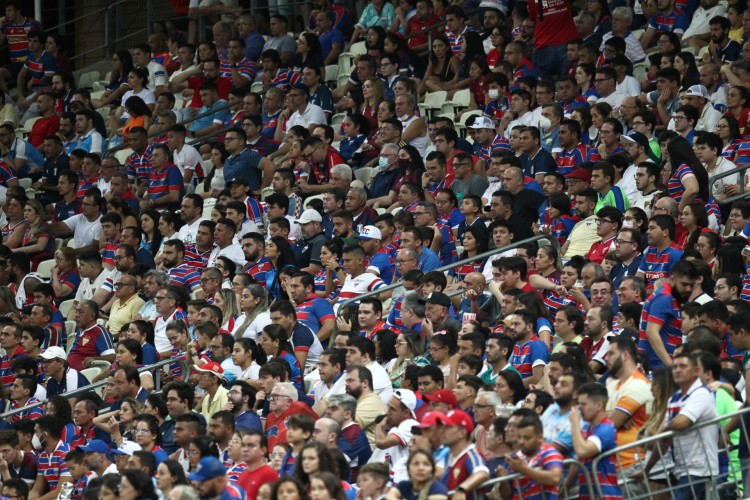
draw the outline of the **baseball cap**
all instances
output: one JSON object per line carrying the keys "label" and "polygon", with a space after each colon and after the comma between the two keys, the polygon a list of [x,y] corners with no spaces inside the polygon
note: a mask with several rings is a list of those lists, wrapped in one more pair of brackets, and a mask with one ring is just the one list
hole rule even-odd
{"label": "baseball cap", "polygon": [[225,378],[224,377],[224,371],[220,364],[212,361],[201,365],[194,366],[194,370],[205,373],[211,373],[221,379]]}
{"label": "baseball cap", "polygon": [[58,346],[50,346],[45,351],[40,354],[41,357],[48,360],[57,359],[67,360],[67,355],[64,349]]}
{"label": "baseball cap", "polygon": [[306,224],[312,222],[322,222],[322,218],[319,212],[314,209],[306,209],[301,215],[300,219],[296,219],[296,222],[300,224]]}
{"label": "baseball cap", "polygon": [[474,429],[474,425],[470,416],[465,412],[461,410],[453,410],[448,413],[442,421],[444,425],[449,426],[458,426],[464,428],[468,432],[472,432]]}
{"label": "baseball cap", "polygon": [[139,451],[142,449],[140,445],[133,441],[127,440],[123,440],[122,444],[117,448],[111,451],[114,454],[119,455],[123,455],[132,456],[135,451]]}
{"label": "baseball cap", "polygon": [[98,439],[92,439],[88,445],[82,446],[80,448],[83,452],[87,453],[91,452],[96,453],[100,453],[104,454],[111,459],[112,457],[112,451],[108,445],[102,440]]}
{"label": "baseball cap", "polygon": [[305,84],[300,81],[298,81],[298,82],[291,85],[290,89],[298,90],[303,92],[307,95],[309,95],[310,90],[308,85]]}
{"label": "baseball cap", "polygon": [[430,304],[439,305],[448,308],[450,308],[452,304],[449,297],[445,294],[441,292],[432,292],[426,299],[422,299],[418,302],[425,304]]}
{"label": "baseball cap", "polygon": [[357,237],[359,239],[367,241],[375,239],[376,240],[382,240],[382,235],[380,231],[377,227],[370,225],[364,226]]}
{"label": "baseball cap", "polygon": [[698,96],[707,99],[711,98],[705,86],[701,85],[694,85],[689,87],[685,94],[687,96]]}
{"label": "baseball cap", "polygon": [[224,476],[226,473],[226,469],[220,460],[217,457],[209,456],[201,459],[195,471],[187,476],[192,481],[201,482],[218,477]]}
{"label": "baseball cap", "polygon": [[563,175],[567,179],[574,179],[581,180],[587,182],[591,181],[591,172],[584,168],[577,168],[570,173]]}
{"label": "baseball cap", "polygon": [[638,132],[634,130],[632,130],[627,133],[620,136],[620,140],[623,141],[632,142],[644,147],[645,151],[647,155],[651,161],[658,162],[658,159],[652,150],[648,138],[642,133]]}
{"label": "baseball cap", "polygon": [[486,116],[481,116],[476,119],[474,123],[467,128],[474,129],[495,129],[496,127],[492,119]]}
{"label": "baseball cap", "polygon": [[398,389],[393,391],[393,397],[399,400],[402,404],[408,408],[413,416],[417,405],[417,400],[416,396],[412,390],[408,389]]}
{"label": "baseball cap", "polygon": [[452,391],[445,389],[441,389],[430,395],[423,394],[422,397],[425,401],[432,402],[441,402],[446,404],[455,409],[458,405],[456,396],[454,395]]}
{"label": "baseball cap", "polygon": [[226,183],[227,188],[228,187],[229,187],[233,184],[240,184],[245,186],[249,186],[250,184],[248,180],[246,178],[242,177],[235,177],[231,179]]}
{"label": "baseball cap", "polygon": [[421,420],[420,424],[412,427],[413,432],[418,429],[423,429],[431,427],[443,423],[446,418],[445,414],[439,411],[429,411]]}

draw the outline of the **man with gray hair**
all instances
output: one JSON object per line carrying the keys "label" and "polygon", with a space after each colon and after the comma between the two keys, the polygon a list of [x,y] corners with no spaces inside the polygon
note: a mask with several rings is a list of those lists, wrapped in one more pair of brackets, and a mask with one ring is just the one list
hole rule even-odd
{"label": "man with gray hair", "polygon": [[142,287],[142,294],[148,299],[138,312],[136,319],[142,319],[148,321],[154,321],[159,314],[156,310],[156,304],[154,300],[157,291],[169,284],[169,277],[164,270],[150,270],[145,274]]}
{"label": "man with gray hair", "polygon": [[496,409],[502,404],[499,397],[494,391],[480,390],[477,394],[474,405],[474,418],[477,425],[474,431],[474,437],[478,449],[487,460],[494,458],[494,454],[487,448],[487,434],[493,422],[497,416]]}
{"label": "man with gray hair", "polygon": [[235,26],[240,37],[244,39],[245,43],[245,47],[244,54],[245,58],[251,61],[258,61],[262,52],[265,41],[262,35],[256,29],[256,24],[254,18],[248,14],[244,14],[235,19]]}
{"label": "man with gray hair", "polygon": [[353,219],[353,227],[359,234],[364,226],[374,225],[374,221],[378,214],[371,207],[367,206],[367,193],[365,189],[361,187],[351,187],[348,191],[345,200],[345,208],[352,213]]}
{"label": "man with gray hair", "polygon": [[[348,394],[338,394],[331,396],[325,418],[320,420],[327,422],[335,422],[338,430],[335,444],[329,448],[336,447],[340,449],[349,460],[353,478],[358,475],[359,466],[367,463],[371,457],[372,451],[367,436],[355,419],[356,415],[357,401],[354,397]],[[315,432],[316,440],[318,429],[320,424],[316,421]],[[328,424],[328,432],[334,432],[334,427]]]}
{"label": "man with gray hair", "polygon": [[[624,6],[615,8],[612,12],[612,30],[603,35],[600,49],[603,53],[605,43],[614,36],[619,37],[624,39],[626,45],[625,54],[628,59],[634,64],[643,61],[646,55],[640,42],[631,32],[630,28],[633,18],[633,11],[630,7]],[[714,2],[719,0],[708,0]]]}
{"label": "man with gray hair", "polygon": [[399,148],[398,144],[392,143],[386,143],[381,148],[377,163],[379,172],[371,179],[370,192],[373,197],[366,204],[372,208],[389,207],[396,202],[397,193],[394,188],[403,173],[403,169],[399,168],[399,161],[398,154]]}
{"label": "man with gray hair", "polygon": [[287,421],[293,415],[303,413],[309,415],[313,420],[317,420],[318,417],[308,404],[298,401],[298,391],[292,382],[276,382],[268,396],[270,412],[267,417],[265,427],[265,433],[268,440],[268,449],[272,450],[277,443],[283,443],[287,442]]}
{"label": "man with gray hair", "polygon": [[425,317],[425,304],[423,298],[416,292],[410,292],[405,294],[401,308],[401,318],[404,328],[421,331],[421,327]]}
{"label": "man with gray hair", "polygon": [[188,485],[177,485],[172,488],[167,496],[167,500],[199,500],[199,496],[196,490]]}
{"label": "man with gray hair", "polygon": [[168,324],[172,321],[185,318],[179,307],[179,299],[180,295],[177,287],[171,285],[167,285],[158,289],[153,298],[156,305],[157,316],[154,325],[154,344],[158,352],[162,354],[162,359],[168,359],[171,355],[172,346],[167,337],[166,330]]}
{"label": "man with gray hair", "polygon": [[353,176],[351,167],[345,164],[339,164],[331,167],[331,177],[329,181],[328,187],[338,187],[348,191],[352,181]]}

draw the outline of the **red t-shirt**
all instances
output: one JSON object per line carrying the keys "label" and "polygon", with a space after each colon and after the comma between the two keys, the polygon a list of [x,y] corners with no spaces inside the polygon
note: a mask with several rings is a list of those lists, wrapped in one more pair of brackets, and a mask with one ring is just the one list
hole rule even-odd
{"label": "red t-shirt", "polygon": [[319,418],[317,414],[306,404],[295,400],[288,409],[278,416],[270,412],[266,420],[265,434],[268,441],[268,449],[273,449],[277,443],[287,443],[287,421],[293,415],[300,413],[305,413],[309,415],[315,420]]}
{"label": "red t-shirt", "polygon": [[247,498],[249,500],[255,500],[260,487],[266,483],[273,483],[279,479],[278,473],[269,465],[265,465],[255,470],[251,471],[247,469],[241,473],[237,482],[237,485],[246,492]]}
{"label": "red t-shirt", "polygon": [[[189,107],[196,108],[201,108],[203,105],[200,95],[200,87],[204,81],[204,78],[200,76],[197,76],[188,78],[188,87],[194,91],[193,97],[190,103]],[[231,79],[225,79],[219,78],[215,83],[217,86],[219,98],[224,100],[228,99],[229,91],[233,86]]]}
{"label": "red t-shirt", "polygon": [[587,256],[588,260],[596,264],[601,264],[603,261],[607,253],[615,248],[614,239],[615,241],[615,236],[606,240],[597,242],[592,245],[589,252]]}
{"label": "red t-shirt", "polygon": [[59,130],[60,117],[56,113],[48,117],[43,117],[36,121],[33,125],[27,140],[36,148],[38,149],[48,135],[55,135]]}
{"label": "red t-shirt", "polygon": [[573,20],[571,6],[569,0],[549,0],[543,3],[543,19],[539,20],[538,2],[535,0],[528,0],[529,14],[530,19],[536,22],[536,26],[534,40],[534,45],[536,50],[551,46],[565,45],[570,41],[579,37],[576,27]]}

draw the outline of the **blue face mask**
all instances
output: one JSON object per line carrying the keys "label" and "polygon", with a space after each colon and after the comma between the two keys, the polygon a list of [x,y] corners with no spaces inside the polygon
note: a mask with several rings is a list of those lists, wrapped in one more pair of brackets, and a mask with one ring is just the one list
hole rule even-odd
{"label": "blue face mask", "polygon": [[378,160],[378,166],[382,168],[386,168],[389,166],[389,162],[387,158],[382,156],[380,156]]}

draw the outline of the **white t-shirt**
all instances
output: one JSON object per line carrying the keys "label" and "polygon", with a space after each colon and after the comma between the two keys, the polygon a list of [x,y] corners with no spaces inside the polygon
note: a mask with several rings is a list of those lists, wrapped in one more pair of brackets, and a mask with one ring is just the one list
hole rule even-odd
{"label": "white t-shirt", "polygon": [[[267,311],[263,311],[257,315],[242,333],[242,338],[249,338],[257,341],[258,336],[264,327],[271,324],[270,313]],[[242,312],[235,322],[241,326],[245,320],[246,314]]]}
{"label": "white t-shirt", "polygon": [[378,363],[374,361],[365,366],[371,371],[373,378],[373,390],[384,402],[387,405],[393,395],[393,386],[389,376],[385,369]]}
{"label": "white t-shirt", "polygon": [[[678,479],[687,474],[702,477],[718,475],[718,447],[719,425],[709,425],[696,430],[686,432],[674,437],[672,446],[675,465],[673,473]],[[679,414],[686,417],[694,424],[699,424],[717,417],[716,407],[713,393],[701,383],[700,379],[696,379],[685,395],[680,394],[669,403],[666,424]]]}
{"label": "white t-shirt", "polygon": [[624,94],[617,90],[606,97],[600,97],[596,102],[598,103],[603,102],[609,104],[613,109],[620,108],[624,99],[624,98],[628,96]]}
{"label": "white t-shirt", "polygon": [[419,424],[415,419],[407,419],[397,426],[391,429],[387,434],[396,436],[401,443],[386,449],[375,449],[370,459],[369,463],[384,462],[387,456],[389,459],[389,466],[392,467],[400,460],[408,456],[409,452],[408,447],[410,441],[412,437],[412,427]]}
{"label": "white t-shirt", "polygon": [[197,232],[201,222],[208,220],[200,216],[200,218],[190,224],[186,224],[182,226],[174,238],[181,240],[186,246],[190,244],[194,244],[196,238]]}
{"label": "white t-shirt", "polygon": [[154,335],[155,333],[155,342],[154,342],[157,352],[162,352],[171,351],[172,346],[167,337],[166,332],[166,328],[169,323],[174,320],[175,315],[177,311],[176,310],[165,320],[163,316],[157,313],[158,315],[155,322]]}
{"label": "white t-shirt", "polygon": [[[145,104],[156,104],[156,98],[151,88],[151,84],[149,81],[149,87],[144,88],[140,91],[136,93],[131,90],[127,91],[123,96],[121,101],[124,106],[128,98],[132,96],[138,96],[143,100]],[[125,120],[129,119],[131,115],[124,109],[122,117]]]}
{"label": "white t-shirt", "polygon": [[102,270],[92,283],[91,278],[82,278],[81,282],[77,290],[74,301],[80,303],[84,300],[90,300],[96,291],[101,288],[105,280],[109,273],[103,269]]}
{"label": "white t-shirt", "polygon": [[510,134],[513,129],[518,126],[534,126],[538,125],[533,122],[533,116],[534,116],[532,111],[528,111],[528,112],[512,121],[508,125],[504,133],[505,138],[508,139],[510,138]]}
{"label": "white t-shirt", "polygon": [[246,259],[240,245],[235,243],[228,246],[221,250],[218,246],[214,248],[209,257],[206,267],[213,267],[217,258],[221,256],[226,256],[241,268],[245,265]]}
{"label": "white t-shirt", "polygon": [[154,92],[158,86],[162,86],[166,85],[167,79],[167,72],[164,66],[152,60],[149,63],[147,67],[149,74],[149,79],[148,88]]}
{"label": "white t-shirt", "polygon": [[196,166],[203,160],[197,150],[191,145],[185,143],[180,151],[175,150],[173,154],[174,160],[174,164],[179,168],[184,177],[185,170],[190,170],[195,171]]}
{"label": "white t-shirt", "polygon": [[73,231],[76,248],[82,248],[91,244],[95,241],[98,241],[100,237],[102,227],[100,221],[101,217],[97,218],[95,221],[91,222],[82,214],[77,214],[63,221],[68,228]]}
{"label": "white t-shirt", "polygon": [[622,178],[617,182],[616,186],[620,188],[624,193],[629,200],[633,200],[635,196],[639,193],[635,181],[635,176],[638,167],[634,164],[628,167],[623,173]]}
{"label": "white t-shirt", "polygon": [[303,113],[301,114],[297,111],[291,115],[286,125],[286,131],[290,130],[293,126],[300,125],[307,129],[311,124],[324,125],[328,123],[322,108],[314,104],[308,103]]}
{"label": "white t-shirt", "polygon": [[621,83],[617,83],[616,90],[620,93],[630,96],[635,96],[640,94],[641,90],[640,84],[637,79],[631,76],[626,75],[624,79]]}

